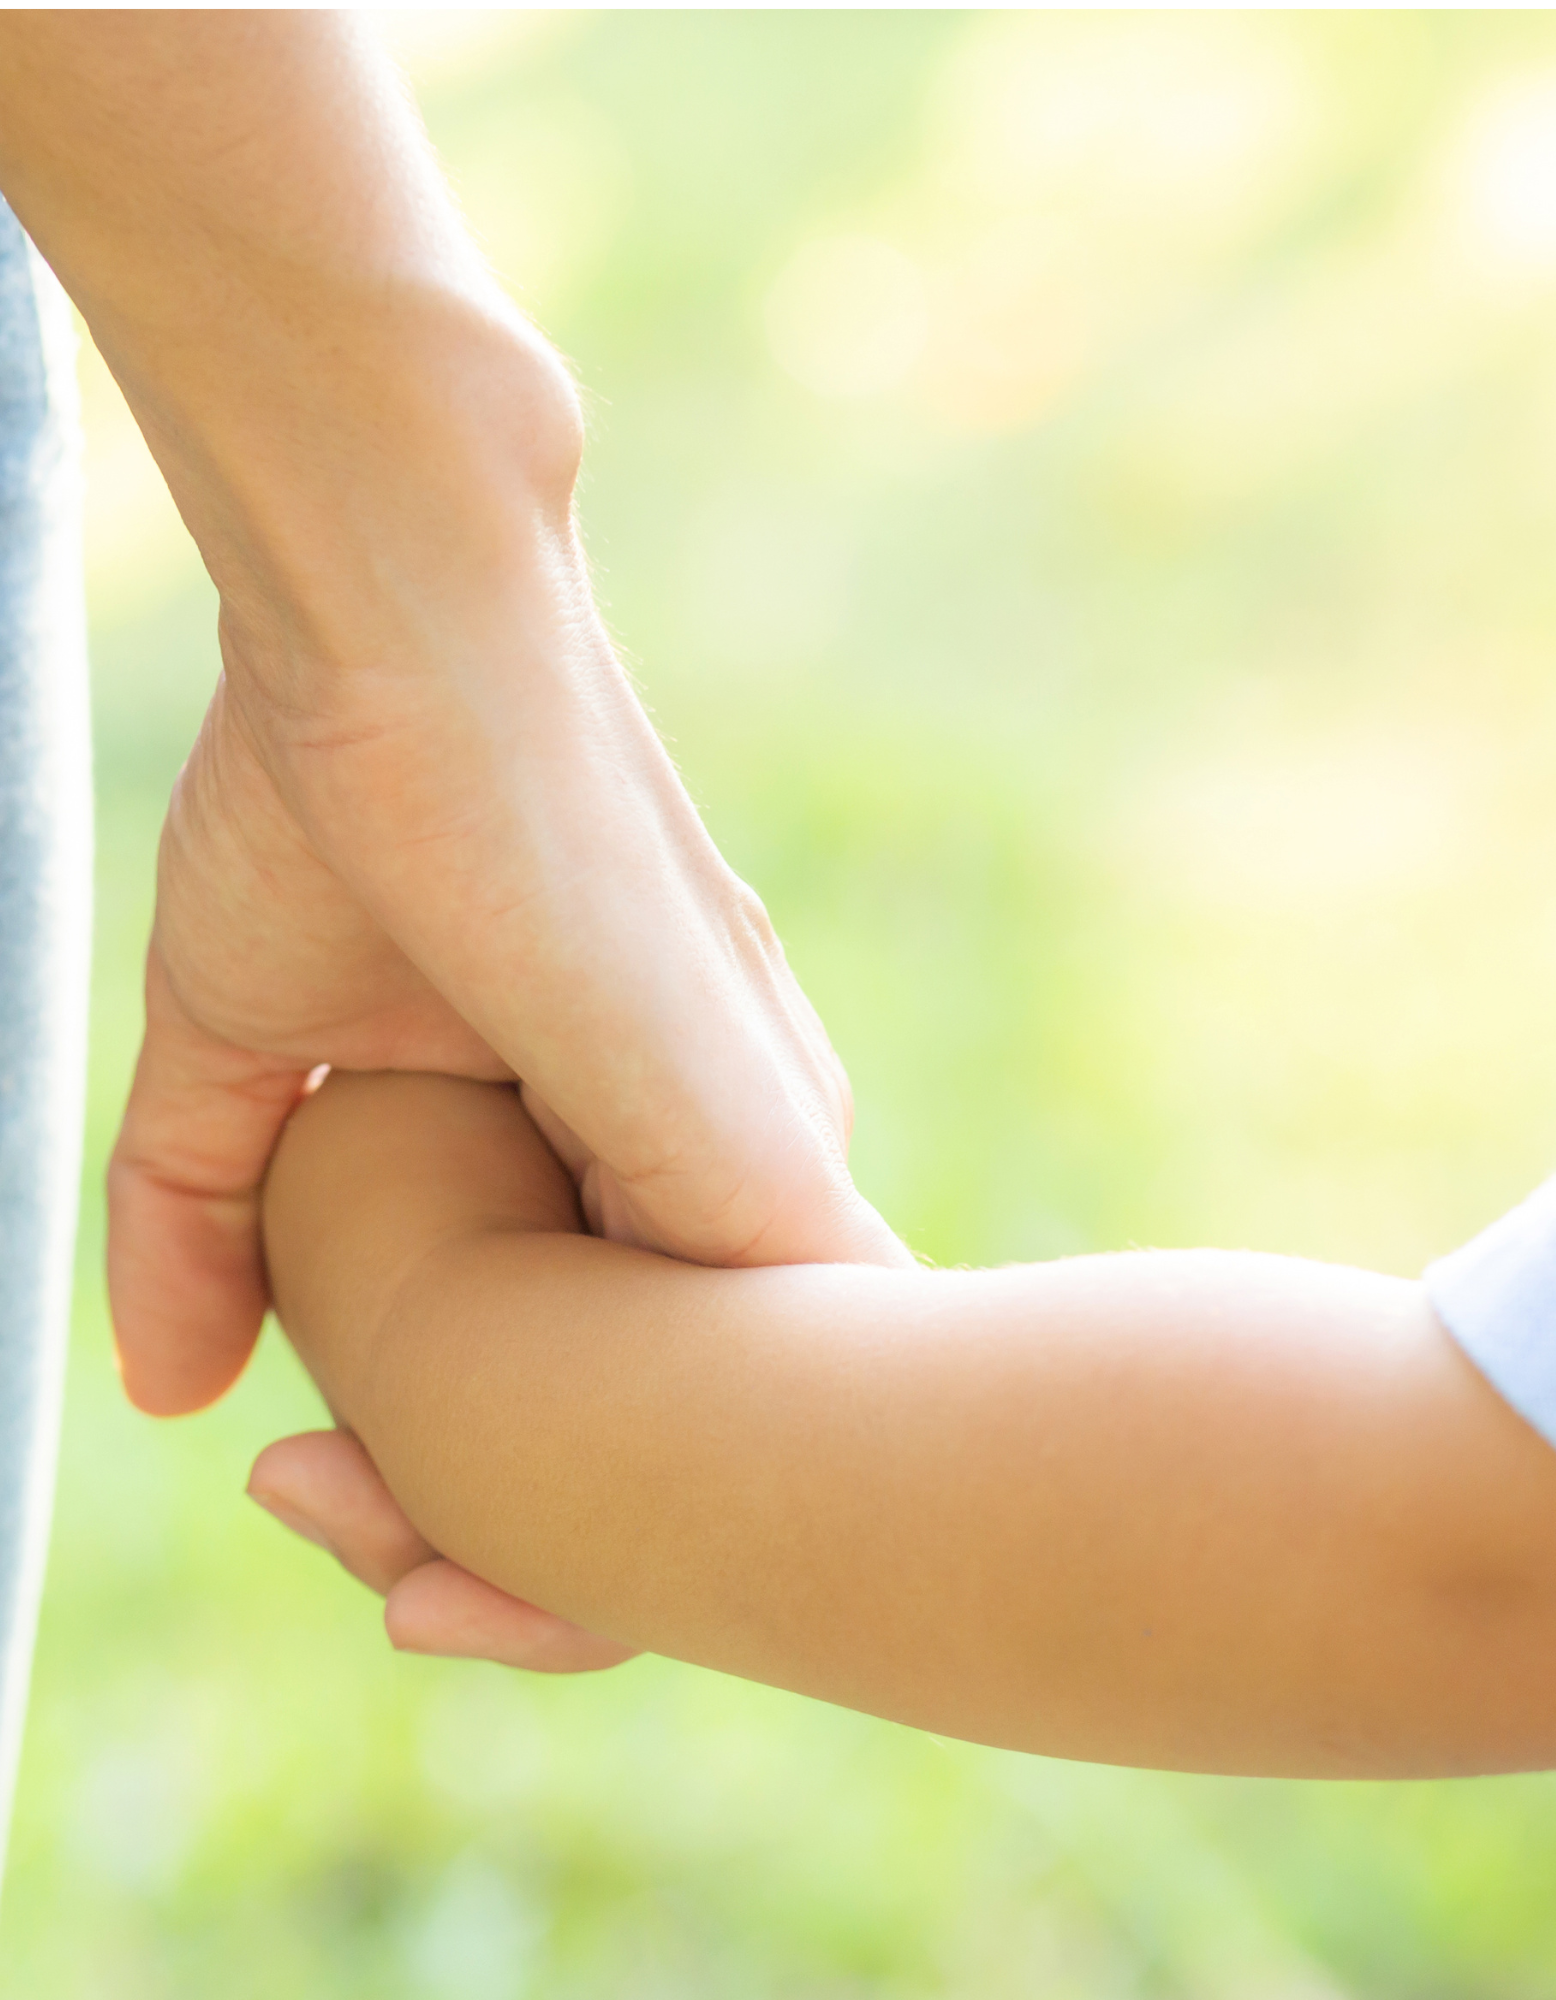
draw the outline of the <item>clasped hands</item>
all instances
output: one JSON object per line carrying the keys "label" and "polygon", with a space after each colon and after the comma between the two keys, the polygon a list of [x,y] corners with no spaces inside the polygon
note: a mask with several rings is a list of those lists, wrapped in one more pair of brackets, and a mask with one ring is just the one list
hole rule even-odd
{"label": "clasped hands", "polygon": [[[851,1112],[847,1081],[754,896],[726,869],[617,664],[593,608],[569,509],[573,459],[561,450],[556,480],[470,551],[432,648],[414,574],[358,611],[332,603],[334,621],[285,618],[257,590],[224,589],[220,630],[225,673],[169,808],[147,972],[145,1040],[110,1173],[110,1289],[125,1389],[139,1408],[163,1415],[196,1410],[220,1395],[242,1370],[269,1304],[258,1208],[268,1159],[315,1066],[521,1079],[526,1108],[572,1176],[591,1232],[703,1263],[903,1262],[908,1254],[850,1183],[845,1158]],[[389,1599],[388,1628],[396,1645],[563,1671],[610,1664],[626,1654],[444,1562],[416,1531],[350,1433],[323,1431],[274,1444],[257,1463],[251,1493]]]}

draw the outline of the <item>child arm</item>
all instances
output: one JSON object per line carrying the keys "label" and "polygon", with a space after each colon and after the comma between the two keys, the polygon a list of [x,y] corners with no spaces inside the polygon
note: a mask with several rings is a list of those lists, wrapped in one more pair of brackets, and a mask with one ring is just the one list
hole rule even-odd
{"label": "child arm", "polygon": [[334,1078],[292,1121],[267,1190],[267,1240],[280,1315],[335,1411],[361,1439],[420,1533],[475,1575],[608,1637],[957,1735],[1084,1759],[1301,1775],[1403,1775],[1528,1767],[1556,1761],[1556,1455],[1493,1393],[1439,1326],[1418,1283],[1243,1253],[1134,1253],[973,1274],[820,1266],[710,1271],[578,1235],[572,1193],[509,1090],[421,1077]]}

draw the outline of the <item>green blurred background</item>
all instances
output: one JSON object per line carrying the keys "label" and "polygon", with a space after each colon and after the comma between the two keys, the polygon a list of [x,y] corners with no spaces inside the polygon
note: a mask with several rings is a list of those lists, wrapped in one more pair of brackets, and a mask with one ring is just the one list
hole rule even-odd
{"label": "green blurred background", "polygon": [[[518,294],[579,367],[594,430],[582,510],[608,614],[719,841],[762,892],[856,1079],[860,1181],[920,1250],[968,1263],[1143,1243],[1249,1244],[1413,1272],[1520,1194],[1556,1157],[1556,23],[1531,15],[505,14],[386,17],[475,226]],[[133,1055],[157,822],[215,673],[209,589],[111,384],[86,353],[101,844],[94,1061],[79,1293],[60,1502],[0,1944],[4,2000],[699,2000],[1512,2000],[1556,1993],[1556,1789],[1546,1780],[1328,1788],[1113,1773],[975,1751],[656,1661],[572,1685],[391,1656],[370,1599],[240,1497],[252,1450],[318,1409],[276,1340],[216,1413],[155,1427],[117,1398],[102,1295],[100,1172]]]}

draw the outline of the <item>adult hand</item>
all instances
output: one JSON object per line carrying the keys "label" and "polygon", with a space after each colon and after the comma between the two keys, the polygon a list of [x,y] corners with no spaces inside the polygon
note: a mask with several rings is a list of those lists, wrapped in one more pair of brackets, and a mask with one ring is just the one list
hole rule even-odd
{"label": "adult hand", "polygon": [[695,1260],[750,1263],[906,1256],[847,1178],[848,1086],[757,902],[717,856],[612,654],[594,609],[571,509],[582,431],[567,374],[479,262],[398,81],[357,19],[306,13],[30,13],[0,16],[0,187],[77,302],[135,414],[220,592],[224,678],[174,799],[162,847],[143,1051],[110,1175],[110,1291],[127,1389],[149,1411],[193,1410],[220,1394],[244,1363],[267,1303],[256,1198],[272,1144],[316,1063],[521,1076],[535,1116],[574,1171],[593,1227]]}
{"label": "adult hand", "polygon": [[110,1279],[126,1384],[141,1406],[163,1412],[199,1407],[241,1368],[266,1304],[256,1195],[274,1139],[314,1064],[521,1076],[536,1118],[577,1176],[591,1227],[684,1257],[718,1263],[891,1259],[905,1254],[847,1179],[847,1083],[755,900],[721,863],[589,615],[571,626],[582,569],[566,518],[556,531],[555,568],[522,558],[485,588],[485,632],[442,628],[457,663],[370,664],[300,713],[275,691],[275,655],[254,646],[229,598],[223,609],[227,673],[173,801],[164,837],[148,980],[146,1040],[111,1172]]}
{"label": "adult hand", "polygon": [[307,1071],[318,1062],[519,1075],[542,1126],[577,1174],[593,1226],[685,1257],[728,1263],[898,1256],[898,1245],[847,1179],[847,1085],[760,909],[714,850],[614,657],[596,614],[571,512],[582,430],[566,371],[480,265],[397,81],[359,22],[311,14],[32,14],[0,18],[0,185],[82,308],[150,443],[220,592],[224,680],[177,791],[163,842],[144,1049],[110,1177],[110,1284],[126,1384],[142,1407],[171,1413],[209,1402],[242,1366],[266,1304],[255,1198],[272,1145]]}

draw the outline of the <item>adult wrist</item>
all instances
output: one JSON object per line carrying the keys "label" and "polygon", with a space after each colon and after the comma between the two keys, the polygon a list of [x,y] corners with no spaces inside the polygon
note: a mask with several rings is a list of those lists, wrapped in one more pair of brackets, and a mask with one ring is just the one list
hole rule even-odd
{"label": "adult wrist", "polygon": [[387,582],[401,619],[416,624],[418,592],[479,595],[494,564],[567,536],[579,437],[577,402],[560,362],[505,296],[466,231],[402,84],[366,23],[340,13],[113,13],[84,18],[46,10],[7,16],[0,43],[0,176],[13,207],[80,307],[143,428],[222,594],[230,630],[246,628],[246,648],[355,659],[393,638],[367,615]]}
{"label": "adult wrist", "polygon": [[500,600],[538,574],[586,588],[570,510],[583,442],[577,392],[560,358],[511,306],[473,287],[400,286],[390,295],[337,299],[311,309],[304,323],[237,337],[223,349],[219,370],[206,352],[198,369],[160,369],[150,384],[130,365],[122,377],[176,500],[222,596],[224,655],[239,679],[288,699],[297,674],[329,680],[410,666],[419,647],[430,654],[457,652],[462,633],[494,616]]}

